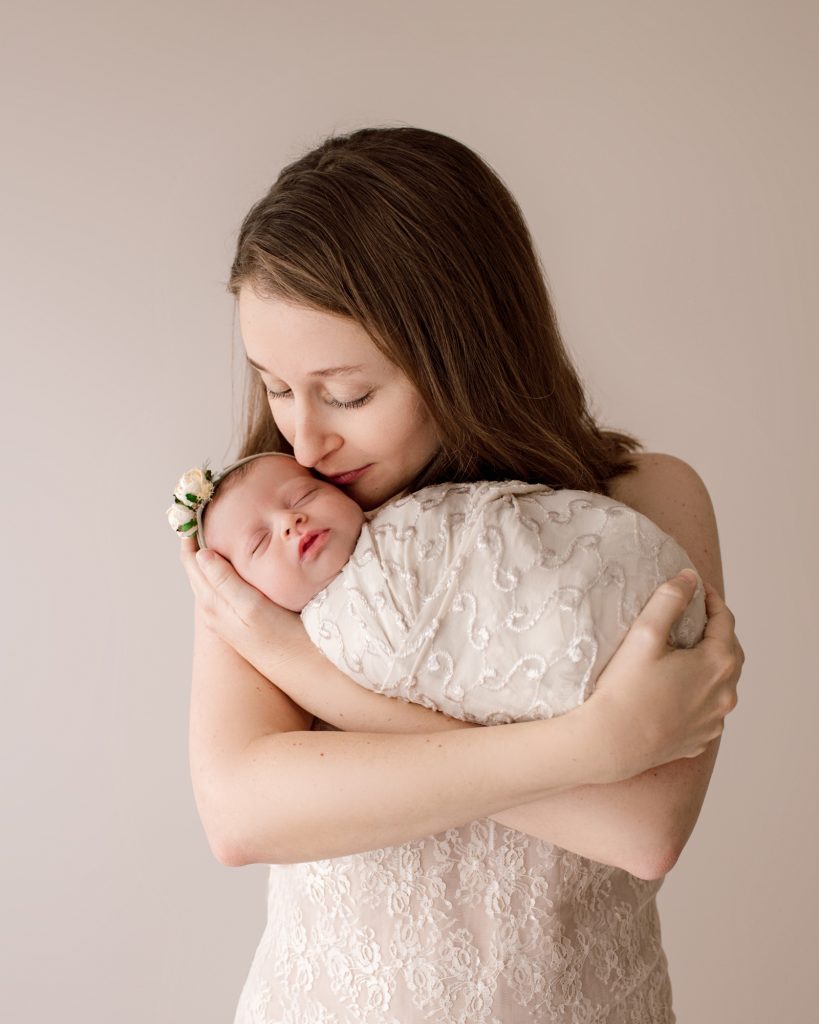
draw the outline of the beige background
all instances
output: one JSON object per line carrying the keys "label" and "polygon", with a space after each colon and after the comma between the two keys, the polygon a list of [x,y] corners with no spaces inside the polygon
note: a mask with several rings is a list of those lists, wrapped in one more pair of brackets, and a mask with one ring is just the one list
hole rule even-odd
{"label": "beige background", "polygon": [[196,815],[186,765],[192,598],[163,514],[178,474],[207,456],[218,466],[235,451],[239,345],[225,283],[239,220],[284,164],[331,131],[383,123],[411,123],[447,132],[476,149],[495,167],[521,202],[543,257],[565,336],[591,388],[600,417],[693,464],[710,490],[719,521],[728,598],[747,655],[738,708],[729,719],[716,771],[697,829],[659,896],[680,1024],[802,1021],[814,1004],[817,824],[815,815],[817,500],[816,300],[819,155],[816,133],[818,5],[810,2],[385,3],[371,2],[28,2],[3,11],[0,94],[4,105],[0,270],[3,304],[4,568],[3,857],[3,1018],[17,1021],[228,1022],[264,922],[265,867],[225,869],[212,858]]}

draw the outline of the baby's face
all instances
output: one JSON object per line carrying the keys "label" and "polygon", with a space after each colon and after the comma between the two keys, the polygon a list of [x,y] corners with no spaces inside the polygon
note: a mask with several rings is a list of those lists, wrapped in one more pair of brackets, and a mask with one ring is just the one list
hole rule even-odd
{"label": "baby's face", "polygon": [[232,481],[229,475],[206,507],[203,528],[207,545],[229,560],[240,575],[274,602],[293,611],[299,611],[339,573],[355,548],[365,517],[359,505],[334,485],[318,479],[293,459],[279,456],[265,456],[252,461],[245,476]]}

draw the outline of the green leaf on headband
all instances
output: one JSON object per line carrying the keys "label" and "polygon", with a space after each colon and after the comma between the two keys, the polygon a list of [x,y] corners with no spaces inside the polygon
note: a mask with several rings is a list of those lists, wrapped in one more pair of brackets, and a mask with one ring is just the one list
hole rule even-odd
{"label": "green leaf on headband", "polygon": [[201,501],[200,497],[194,494],[186,493],[185,496],[191,502],[195,505]]}
{"label": "green leaf on headband", "polygon": [[195,519],[182,525],[177,528],[177,532],[189,532],[193,528],[195,529],[197,524]]}

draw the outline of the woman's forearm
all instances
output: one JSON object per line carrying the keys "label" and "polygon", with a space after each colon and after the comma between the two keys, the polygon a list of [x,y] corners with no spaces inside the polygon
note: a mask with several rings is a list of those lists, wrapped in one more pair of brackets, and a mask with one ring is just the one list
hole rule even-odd
{"label": "woman's forearm", "polygon": [[[407,735],[309,730],[310,716],[205,625],[197,607],[191,700],[190,745],[192,779],[199,812],[213,851],[222,863],[236,865],[258,862],[286,863],[340,856],[420,838],[564,788],[608,777],[612,766],[604,762],[597,736],[598,722],[581,708],[558,720]],[[320,680],[319,663],[329,664],[311,644],[309,652],[294,652],[290,668]],[[277,674],[288,675],[288,662],[280,659]]]}
{"label": "woman's forearm", "polygon": [[[304,706],[327,721],[349,728],[344,703],[335,687],[324,685],[337,671],[301,632],[279,638],[273,666],[260,664],[264,675],[276,680],[275,687],[226,644],[230,660],[195,642],[195,705],[205,710],[197,722],[195,781],[203,820],[218,858],[225,863],[284,862],[342,855],[418,838],[487,815],[586,856],[635,871],[655,871],[684,830],[679,820],[654,826],[650,813],[670,781],[677,797],[693,807],[698,786],[706,784],[706,773],[697,780],[667,764],[638,779],[646,796],[622,803],[615,784],[595,785],[618,777],[636,774],[647,761],[639,745],[646,734],[634,712],[609,719],[613,706],[606,702],[606,722],[619,722],[619,732],[601,730],[601,715],[593,716],[594,735],[590,735],[587,705],[557,719],[482,728],[366,690],[340,673],[344,684],[369,700],[369,707],[355,713],[374,717],[375,726],[345,733],[309,732]],[[277,708],[291,694],[289,718],[298,724],[278,725],[281,711],[266,715],[264,689],[278,693]],[[404,728],[403,716],[414,716],[413,731],[422,717],[436,722],[422,733],[385,735],[379,717],[391,730]],[[590,822],[588,797],[592,784],[604,812]],[[565,795],[571,805],[546,805],[544,797]],[[646,706],[642,691],[631,691],[635,709]],[[215,693],[198,697],[200,676]],[[630,693],[630,685],[620,682],[617,695]],[[672,690],[666,697],[676,710],[676,698]],[[587,785],[586,794],[570,792]],[[339,772],[326,771],[331,762]]]}
{"label": "woman's forearm", "polygon": [[227,795],[242,838],[239,863],[269,862],[288,863],[329,858],[408,842],[546,795],[579,785],[597,771],[593,744],[585,731],[586,718],[577,712],[556,719],[433,734],[397,734],[315,731],[284,732],[257,737],[236,761]]}
{"label": "woman's forearm", "polygon": [[692,832],[701,810],[720,744],[719,737],[698,757],[680,759],[652,768],[629,779],[603,784],[587,784],[491,815],[498,823],[538,836],[590,859],[622,868],[642,878],[655,879],[667,874],[675,864]]}
{"label": "woman's forearm", "polygon": [[[662,785],[668,774],[696,771],[696,764],[683,760],[616,783],[580,785],[486,814],[500,824],[548,841],[585,857],[627,870],[643,878],[657,877],[669,870],[680,850],[673,850],[672,833],[676,822],[682,818],[687,822],[689,835],[702,802],[695,807],[684,789]],[[435,710],[370,691],[353,680],[324,658],[319,658],[311,672],[303,672],[294,661],[289,671],[277,669],[277,683],[300,705],[329,724],[346,731],[386,734],[432,734],[485,728],[475,723],[462,721]],[[711,756],[702,754],[700,770],[711,768],[716,754],[715,748]],[[679,805],[682,798],[686,802],[681,811]]]}

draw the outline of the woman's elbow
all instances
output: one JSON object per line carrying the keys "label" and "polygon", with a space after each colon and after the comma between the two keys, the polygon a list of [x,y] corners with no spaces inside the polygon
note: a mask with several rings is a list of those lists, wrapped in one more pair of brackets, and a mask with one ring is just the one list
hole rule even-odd
{"label": "woman's elbow", "polygon": [[244,845],[233,836],[206,827],[206,836],[211,853],[219,864],[226,867],[238,867],[245,866],[252,862],[246,855]]}
{"label": "woman's elbow", "polygon": [[661,879],[670,872],[677,862],[685,844],[680,841],[678,834],[654,834],[648,841],[641,844],[640,848],[634,851],[631,863],[628,868],[630,873],[643,880],[651,881]]}
{"label": "woman's elbow", "polygon": [[218,826],[213,819],[206,819],[200,809],[200,818],[210,850],[216,861],[220,864],[227,867],[235,867],[244,866],[251,862],[246,855],[244,845],[235,834],[230,834],[224,829]]}
{"label": "woman's elbow", "polygon": [[235,802],[225,795],[222,787],[215,787],[212,780],[207,784],[194,776],[193,781],[194,796],[199,816],[211,853],[219,864],[229,867],[244,866],[253,862],[248,856],[246,843],[235,812]]}
{"label": "woman's elbow", "polygon": [[661,805],[654,799],[649,816],[654,819],[654,827],[647,833],[643,825],[640,829],[641,848],[635,852],[634,874],[641,878],[655,880],[669,873],[677,863],[693,832],[703,805],[720,742],[718,737],[704,753],[695,758],[675,761],[651,771],[654,776],[662,775],[666,786],[660,791]]}
{"label": "woman's elbow", "polygon": [[246,838],[224,833],[218,837],[209,840],[211,851],[218,862],[224,866],[231,867],[240,867],[256,864],[278,864],[295,862],[278,852],[270,849],[269,839],[263,840],[258,848],[254,848],[252,841]]}
{"label": "woman's elbow", "polygon": [[670,872],[678,860],[679,852],[671,850],[662,853],[662,848],[658,848],[654,856],[638,860],[632,867],[630,873],[643,880],[650,881],[661,879]]}

